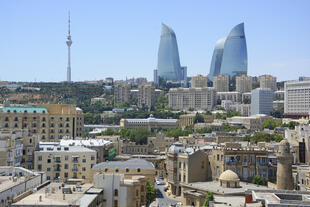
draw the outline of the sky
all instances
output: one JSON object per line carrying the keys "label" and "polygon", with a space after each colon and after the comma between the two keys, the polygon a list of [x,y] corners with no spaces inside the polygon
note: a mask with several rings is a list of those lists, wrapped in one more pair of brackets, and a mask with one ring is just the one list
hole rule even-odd
{"label": "sky", "polygon": [[300,76],[310,76],[310,0],[261,0],[257,1],[239,0],[190,1],[186,0],[156,0],[152,1],[138,0],[89,1],[75,0],[29,0],[25,1],[17,0],[0,0],[0,81],[41,81],[56,82],[66,80],[67,54],[66,38],[68,27],[68,10],[71,14],[71,32],[72,38],[71,57],[72,81],[99,80],[109,77],[116,79],[124,79],[134,77],[145,77],[153,81],[153,71],[157,66],[157,55],[160,39],[161,23],[167,24],[175,31],[177,38],[181,65],[188,67],[188,76],[193,76],[198,74],[207,75],[210,69],[210,65],[214,47],[217,40],[227,35],[235,25],[244,22],[248,53],[248,75],[256,76],[267,74],[276,75],[279,81],[296,79]]}

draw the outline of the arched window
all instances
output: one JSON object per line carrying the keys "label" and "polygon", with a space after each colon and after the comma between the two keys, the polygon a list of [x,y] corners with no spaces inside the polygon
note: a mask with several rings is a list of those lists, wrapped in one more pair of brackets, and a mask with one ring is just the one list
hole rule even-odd
{"label": "arched window", "polygon": [[115,189],[114,192],[114,196],[118,196],[118,189]]}

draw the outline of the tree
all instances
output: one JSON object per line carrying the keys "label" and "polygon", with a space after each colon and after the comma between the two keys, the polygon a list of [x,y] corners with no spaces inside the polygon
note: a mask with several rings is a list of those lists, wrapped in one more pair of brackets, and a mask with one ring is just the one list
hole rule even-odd
{"label": "tree", "polygon": [[265,183],[264,179],[260,176],[254,176],[252,180],[253,185],[254,184],[261,185],[265,185]]}
{"label": "tree", "polygon": [[214,200],[213,193],[212,192],[208,192],[207,196],[206,197],[204,202],[203,207],[208,207],[209,206],[209,202]]}
{"label": "tree", "polygon": [[271,119],[269,120],[265,120],[267,121],[263,122],[262,127],[262,129],[268,128],[266,129],[274,130],[275,128],[280,126],[281,124],[281,122],[276,120]]}
{"label": "tree", "polygon": [[156,189],[153,183],[152,185],[149,179],[147,179],[146,184],[146,200],[148,204],[149,204],[156,199]]}
{"label": "tree", "polygon": [[204,119],[203,115],[202,115],[197,112],[194,119],[194,123],[204,123]]}
{"label": "tree", "polygon": [[289,129],[293,130],[294,129],[296,128],[294,127],[299,125],[299,123],[294,121],[291,121],[287,124],[282,124],[282,127],[289,127]]}

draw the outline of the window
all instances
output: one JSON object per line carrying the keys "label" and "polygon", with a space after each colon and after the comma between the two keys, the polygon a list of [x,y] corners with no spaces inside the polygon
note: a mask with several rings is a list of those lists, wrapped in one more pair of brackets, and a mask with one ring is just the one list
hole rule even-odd
{"label": "window", "polygon": [[181,168],[182,163],[180,161],[179,164],[179,168]]}
{"label": "window", "polygon": [[18,121],[18,117],[16,117],[15,116],[14,121]]}
{"label": "window", "polygon": [[42,169],[42,165],[40,163],[37,167],[37,168],[40,172]]}
{"label": "window", "polygon": [[45,122],[44,124],[43,122],[42,127],[46,127]]}
{"label": "window", "polygon": [[105,172],[109,171],[107,170],[109,169],[105,168]]}
{"label": "window", "polygon": [[115,172],[119,172],[119,169],[116,169]]}
{"label": "window", "polygon": [[51,159],[47,159],[47,163],[51,163]]}
{"label": "window", "polygon": [[139,195],[139,191],[140,190],[136,189],[136,194],[137,198]]}
{"label": "window", "polygon": [[91,156],[91,160],[95,160],[95,157],[93,156]]}
{"label": "window", "polygon": [[66,163],[64,166],[64,169],[68,169],[69,167],[68,163],[67,165]]}
{"label": "window", "polygon": [[127,167],[126,170],[127,174],[129,171],[129,169]]}
{"label": "window", "polygon": [[8,128],[8,124],[6,122],[5,127],[6,128]]}
{"label": "window", "polygon": [[115,189],[114,192],[114,196],[118,196],[118,189]]}
{"label": "window", "polygon": [[38,156],[38,161],[42,161],[42,156]]}
{"label": "window", "polygon": [[82,171],[86,171],[86,168],[84,167],[83,166]]}
{"label": "window", "polygon": [[47,168],[48,173],[50,170],[50,168]]}
{"label": "window", "polygon": [[65,160],[69,160],[69,157],[67,156],[65,156]]}
{"label": "window", "polygon": [[7,117],[5,117],[5,121],[9,121],[9,118]]}
{"label": "window", "polygon": [[140,172],[142,170],[139,168],[138,167],[137,172]]}
{"label": "window", "polygon": [[86,163],[86,159],[85,158],[81,160],[83,161],[81,162]]}
{"label": "window", "polygon": [[118,200],[114,200],[114,207],[118,207]]}
{"label": "window", "polygon": [[15,124],[14,127],[17,128],[18,128],[18,124]]}
{"label": "window", "polygon": [[65,179],[66,178],[68,177],[68,173],[66,171],[64,174]]}
{"label": "window", "polygon": [[82,176],[82,179],[86,179],[86,177],[84,176]]}
{"label": "window", "polygon": [[44,117],[43,116],[42,121],[46,121],[46,118]]}

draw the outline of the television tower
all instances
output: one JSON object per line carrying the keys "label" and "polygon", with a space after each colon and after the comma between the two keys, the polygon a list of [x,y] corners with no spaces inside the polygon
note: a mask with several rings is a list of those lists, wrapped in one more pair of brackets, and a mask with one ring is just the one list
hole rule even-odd
{"label": "television tower", "polygon": [[66,43],[68,47],[68,58],[67,73],[67,82],[71,82],[71,61],[70,50],[72,43],[70,31],[70,12],[69,10],[68,19],[68,34],[67,38]]}

